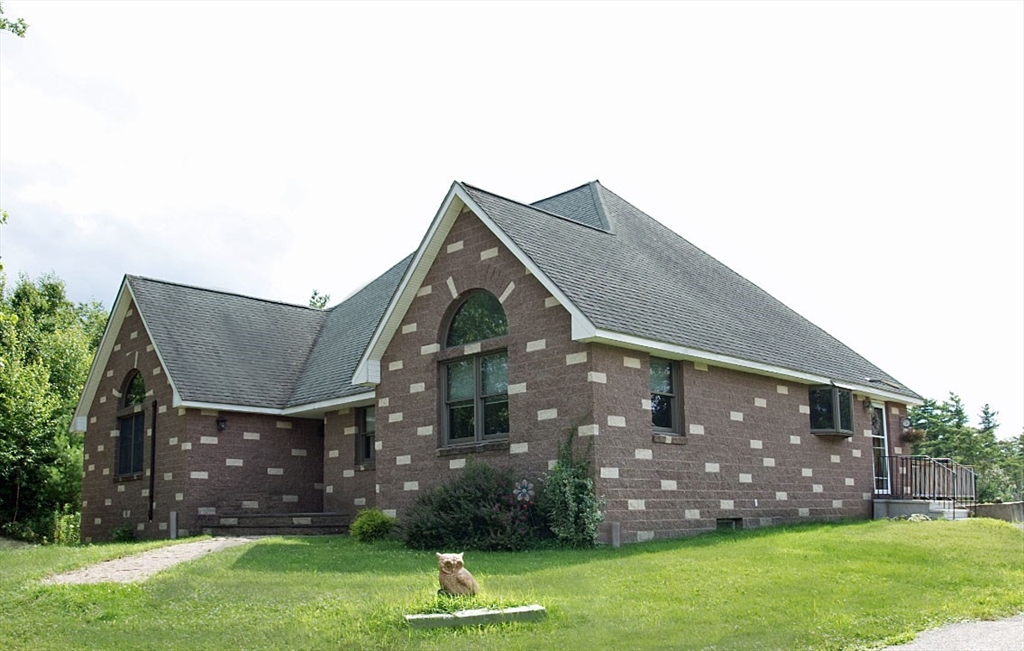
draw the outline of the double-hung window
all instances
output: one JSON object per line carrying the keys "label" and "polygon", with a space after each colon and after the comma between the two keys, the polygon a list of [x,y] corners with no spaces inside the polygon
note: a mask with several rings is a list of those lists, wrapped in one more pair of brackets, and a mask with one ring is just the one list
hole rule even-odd
{"label": "double-hung window", "polygon": [[505,349],[494,349],[478,344],[507,334],[507,321],[500,303],[492,294],[481,291],[470,294],[458,308],[451,319],[446,340],[446,348],[463,347],[467,354],[443,363],[442,370],[444,433],[443,442],[446,446],[507,438],[509,430],[508,385],[508,355]]}
{"label": "double-hung window", "polygon": [[853,433],[852,401],[852,391],[834,386],[818,386],[809,388],[810,426],[812,431]]}
{"label": "double-hung window", "polygon": [[661,432],[679,433],[679,405],[677,367],[675,363],[670,360],[654,357],[650,357],[650,366],[651,418],[653,430]]}
{"label": "double-hung window", "polygon": [[367,406],[356,410],[357,427],[358,431],[357,442],[357,463],[361,465],[370,464],[374,462],[375,456],[375,407]]}
{"label": "double-hung window", "polygon": [[118,413],[118,425],[119,433],[117,459],[117,475],[132,475],[141,473],[143,469],[143,461],[145,434],[145,412],[142,407],[146,396],[146,390],[142,375],[136,372],[126,383],[121,404]]}

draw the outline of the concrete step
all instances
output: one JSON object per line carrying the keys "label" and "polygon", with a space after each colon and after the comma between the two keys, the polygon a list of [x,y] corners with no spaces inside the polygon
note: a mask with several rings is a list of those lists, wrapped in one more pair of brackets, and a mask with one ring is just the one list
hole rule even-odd
{"label": "concrete step", "polygon": [[348,513],[221,513],[216,515],[200,516],[200,523],[203,533],[214,535],[240,536],[259,535],[338,535],[347,533],[351,517]]}

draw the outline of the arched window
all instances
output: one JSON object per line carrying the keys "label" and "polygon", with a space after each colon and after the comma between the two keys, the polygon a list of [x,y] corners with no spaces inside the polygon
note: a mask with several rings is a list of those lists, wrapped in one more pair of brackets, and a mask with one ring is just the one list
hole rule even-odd
{"label": "arched window", "polygon": [[[477,352],[447,362],[443,367],[444,441],[446,445],[473,443],[480,441],[507,438],[509,427],[508,392],[508,356],[505,348],[483,350],[477,345]],[[455,312],[450,322],[445,343],[450,348],[492,339],[507,334],[507,319],[500,303],[491,293],[480,291],[469,295]]]}
{"label": "arched window", "polygon": [[135,372],[128,382],[123,395],[123,407],[127,407],[142,404],[145,400],[146,394],[145,383],[143,377],[140,372]]}
{"label": "arched window", "polygon": [[122,389],[122,405],[118,412],[119,436],[117,462],[117,475],[142,474],[145,433],[145,413],[143,406],[146,396],[144,377],[136,371],[126,379]]}
{"label": "arched window", "polygon": [[503,309],[498,299],[488,292],[481,291],[472,294],[465,300],[452,317],[449,327],[446,343],[447,347],[457,346],[488,339],[507,334],[507,320]]}

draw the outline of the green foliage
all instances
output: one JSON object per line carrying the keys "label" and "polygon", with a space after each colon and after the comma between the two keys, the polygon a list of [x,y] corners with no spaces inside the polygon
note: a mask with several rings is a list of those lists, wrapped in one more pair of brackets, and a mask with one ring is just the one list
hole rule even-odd
{"label": "green foliage", "polygon": [[[3,10],[2,3],[0,3],[0,31],[7,31],[15,35],[23,38],[27,30],[28,26],[24,18],[19,18],[12,20],[3,17]],[[5,211],[0,220],[0,224],[5,223],[7,216]]]}
{"label": "green foliage", "polygon": [[81,513],[70,505],[65,504],[60,511],[55,512],[53,517],[54,523],[52,542],[59,545],[76,545],[80,543],[81,520]]}
{"label": "green foliage", "polygon": [[557,463],[545,480],[544,489],[547,519],[551,530],[560,544],[567,547],[578,548],[592,547],[596,544],[599,524],[603,521],[603,500],[597,497],[589,465],[584,459],[575,456],[573,449],[573,438],[571,431],[565,443],[561,446]]}
{"label": "green foliage", "polygon": [[1021,500],[1024,492],[1024,455],[1021,451],[1020,437],[1003,442],[996,438],[998,413],[987,404],[983,407],[979,417],[980,424],[977,428],[970,426],[966,409],[960,397],[951,391],[948,400],[940,402],[927,398],[922,406],[910,408],[909,413],[914,429],[924,431],[924,437],[912,442],[912,452],[938,458],[949,458],[960,464],[972,466],[977,476],[977,500],[983,502]]}
{"label": "green foliage", "polygon": [[498,469],[470,460],[458,478],[420,496],[408,512],[404,524],[404,539],[406,546],[415,549],[432,549],[437,551],[490,550],[523,550],[538,544],[546,537],[546,526],[541,511],[533,501],[533,485],[524,479],[517,482],[517,477],[511,469]]}
{"label": "green foliage", "polygon": [[4,274],[0,271],[0,397],[0,503],[0,529],[11,535],[38,541],[53,539],[55,511],[64,511],[66,504],[76,511],[80,501],[82,446],[81,436],[70,434],[70,419],[83,385],[107,316],[100,305],[95,303],[76,306],[67,300],[64,282],[52,275],[41,276],[35,283],[22,276],[13,290],[8,293]]}
{"label": "green foliage", "polygon": [[136,537],[135,530],[130,524],[125,524],[111,530],[111,540],[114,542],[118,542],[122,543],[135,541]]}
{"label": "green foliage", "polygon": [[308,304],[309,307],[317,309],[324,309],[330,300],[330,294],[320,294],[318,290],[314,289],[310,297]]}
{"label": "green foliage", "polygon": [[379,509],[372,508],[370,509],[363,509],[359,511],[350,528],[349,534],[357,541],[367,543],[385,539],[390,536],[396,520]]}

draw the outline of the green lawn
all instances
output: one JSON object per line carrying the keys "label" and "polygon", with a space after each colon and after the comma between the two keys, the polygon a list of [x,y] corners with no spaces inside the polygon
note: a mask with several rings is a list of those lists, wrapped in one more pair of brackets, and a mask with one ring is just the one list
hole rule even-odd
{"label": "green lawn", "polygon": [[1024,532],[997,521],[981,519],[963,522],[864,522],[761,530],[576,552],[552,550],[527,553],[467,553],[467,560],[488,600],[514,604],[538,602],[549,609],[545,622],[449,630],[410,631],[401,616],[435,602],[436,574],[433,553],[407,551],[396,544],[360,545],[347,538],[269,538],[173,568],[140,585],[39,586],[38,579],[52,572],[151,547],[154,543],[73,548],[46,547],[0,549],[0,649],[524,649],[855,649],[908,640],[917,631],[949,621],[1003,617],[1024,610]]}

